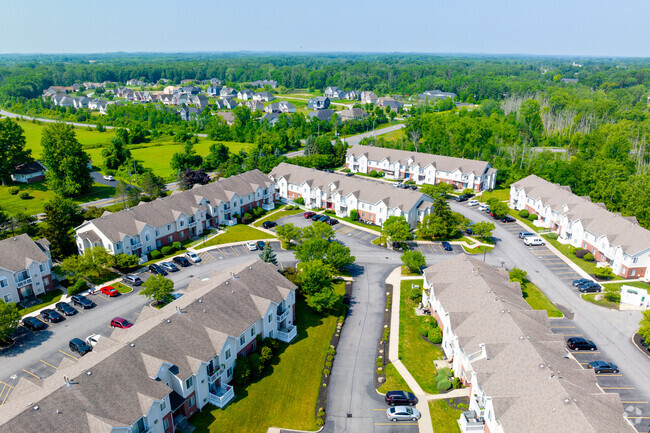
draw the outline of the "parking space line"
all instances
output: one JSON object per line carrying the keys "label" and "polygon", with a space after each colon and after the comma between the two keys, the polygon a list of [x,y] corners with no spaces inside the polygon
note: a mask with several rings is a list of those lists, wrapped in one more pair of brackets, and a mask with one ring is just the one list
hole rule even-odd
{"label": "parking space line", "polygon": [[629,416],[626,418],[631,419],[650,419],[650,417],[634,416]]}
{"label": "parking space line", "polygon": [[2,384],[12,389],[14,389],[14,387],[5,382],[1,381],[0,380],[0,384]]}
{"label": "parking space line", "polygon": [[235,253],[236,255],[240,255],[240,254],[236,252],[236,250],[232,247],[234,246],[230,246],[230,247],[234,254]]}
{"label": "parking space line", "polygon": [[650,402],[646,401],[621,401],[621,403],[626,404],[647,404]]}
{"label": "parking space line", "polygon": [[230,254],[226,253],[226,248],[220,249],[219,248],[215,251],[218,251],[218,253],[224,256],[229,257],[229,255]]}
{"label": "parking space line", "polygon": [[368,238],[373,236],[372,234],[368,234],[362,238],[360,239],[364,240],[368,239]]}
{"label": "parking space line", "polygon": [[602,389],[607,390],[618,390],[616,389],[625,390],[632,390],[637,389],[634,387],[601,387]]}
{"label": "parking space line", "polygon": [[110,298],[98,293],[94,293],[98,296],[109,301],[112,301],[112,299],[110,299]]}
{"label": "parking space line", "polygon": [[21,371],[23,371],[29,374],[38,379],[40,379],[42,378],[33,373],[24,369]]}
{"label": "parking space line", "polygon": [[561,334],[566,337],[581,337],[584,335],[582,334],[563,334],[565,333]]}
{"label": "parking space line", "polygon": [[43,363],[57,370],[58,370],[58,367],[56,367],[53,365],[45,361],[41,360],[39,360]]}
{"label": "parking space line", "polygon": [[572,351],[571,353],[575,354],[573,355],[580,354],[598,354],[601,352],[597,351],[583,351],[581,352],[577,351]]}
{"label": "parking space line", "polygon": [[373,409],[373,411],[386,411],[386,409]]}
{"label": "parking space line", "polygon": [[72,358],[76,360],[78,360],[78,358],[61,350],[58,350],[59,352]]}
{"label": "parking space line", "polygon": [[18,325],[21,327],[24,329],[25,329],[33,334],[34,334],[36,333],[27,328],[22,325]]}
{"label": "parking space line", "polygon": [[575,326],[566,325],[564,326],[551,326],[551,328],[575,328]]}
{"label": "parking space line", "polygon": [[442,248],[441,244],[436,244],[444,255],[445,252],[443,248]]}
{"label": "parking space line", "polygon": [[432,246],[432,244],[427,244],[428,247],[432,254],[435,254],[435,252]]}

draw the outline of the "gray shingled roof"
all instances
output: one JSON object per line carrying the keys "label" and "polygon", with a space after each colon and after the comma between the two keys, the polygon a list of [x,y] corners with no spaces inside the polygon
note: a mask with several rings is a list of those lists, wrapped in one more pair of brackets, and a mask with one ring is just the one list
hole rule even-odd
{"label": "gray shingled roof", "polygon": [[17,236],[0,241],[0,267],[14,272],[23,270],[27,268],[31,262],[47,262],[49,258],[42,248],[26,234],[22,234]]}
{"label": "gray shingled roof", "polygon": [[[537,200],[541,199],[544,206],[549,206],[555,213],[566,214],[571,221],[580,221],[584,228],[598,237],[606,236],[611,245],[620,246],[626,254],[635,254],[650,248],[650,231],[640,226],[635,218],[624,217],[619,214],[607,211],[604,204],[591,202],[590,197],[581,197],[573,194],[570,187],[549,182],[535,175],[531,175],[513,184],[517,190],[524,189],[527,196]],[[564,211],[565,204],[569,211]]]}
{"label": "gray shingled roof", "polygon": [[392,163],[398,161],[404,165],[409,165],[405,162],[410,158],[421,167],[432,165],[438,170],[451,172],[457,169],[464,173],[468,173],[472,172],[476,175],[481,175],[491,168],[490,164],[485,161],[467,159],[417,152],[363,145],[357,144],[348,149],[347,155],[354,155],[357,159],[364,154],[369,160],[380,161],[386,159]]}

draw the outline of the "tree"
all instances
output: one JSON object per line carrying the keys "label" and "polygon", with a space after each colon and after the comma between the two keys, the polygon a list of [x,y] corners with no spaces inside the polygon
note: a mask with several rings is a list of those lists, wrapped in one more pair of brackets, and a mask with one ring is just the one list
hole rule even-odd
{"label": "tree", "polygon": [[57,196],[44,205],[44,210],[45,216],[44,225],[41,230],[43,236],[49,240],[52,258],[60,260],[70,255],[77,253],[77,247],[74,238],[74,228],[83,222],[83,214],[79,206],[70,199],[66,199],[60,196]]}
{"label": "tree", "polygon": [[304,262],[300,268],[298,275],[298,279],[301,289],[306,295],[310,296],[322,291],[331,290],[332,288],[332,278],[335,270],[330,265],[326,264],[321,260],[312,260],[314,261]]}
{"label": "tree", "polygon": [[273,250],[271,246],[270,242],[267,242],[264,247],[264,248],[260,254],[259,252],[259,256],[261,260],[267,263],[271,263],[275,265],[277,265],[277,260],[276,255]]}
{"label": "tree", "polygon": [[492,222],[482,221],[474,224],[472,228],[473,233],[479,236],[487,238],[492,236],[492,233],[495,228],[495,226]]}
{"label": "tree", "polygon": [[412,239],[412,235],[410,231],[410,227],[406,219],[402,216],[389,216],[384,223],[382,229],[382,236],[388,240],[386,241],[397,242],[403,242]]}
{"label": "tree", "polygon": [[[311,237],[303,240],[303,242],[297,247],[295,255],[298,260],[302,262],[306,262],[314,260],[323,260],[328,250],[329,244],[328,240],[318,237]],[[304,237],[304,229],[303,231],[303,239]]]}
{"label": "tree", "polygon": [[186,141],[182,152],[174,153],[171,160],[170,165],[172,169],[179,173],[183,172],[189,169],[197,169],[201,166],[203,158],[195,152],[193,144],[189,141]]}
{"label": "tree", "polygon": [[17,165],[27,162],[31,160],[31,150],[25,148],[26,142],[24,131],[17,122],[9,118],[4,118],[0,120],[0,179],[3,185],[10,177]]}
{"label": "tree", "polygon": [[48,170],[46,176],[49,188],[63,197],[72,197],[80,195],[88,191],[92,185],[93,181],[90,175],[90,157],[82,148],[76,137],[73,126],[62,123],[55,123],[44,128],[41,141],[42,149],[41,160]]}
{"label": "tree", "polygon": [[131,158],[131,151],[126,147],[126,143],[118,136],[111,139],[109,146],[102,150],[102,156],[105,167],[112,170],[116,170],[128,160]]}
{"label": "tree", "polygon": [[207,170],[214,170],[222,164],[226,163],[230,156],[229,152],[228,147],[221,143],[214,143],[210,145],[209,154],[204,158],[203,163],[203,168]]}
{"label": "tree", "polygon": [[79,279],[87,279],[99,276],[107,268],[114,266],[115,262],[115,257],[111,255],[102,247],[93,247],[85,250],[83,255],[72,255],[62,260],[60,267],[60,272],[70,280],[75,281]]}
{"label": "tree", "polygon": [[283,244],[289,244],[293,241],[299,241],[302,236],[302,232],[300,228],[295,226],[293,223],[288,223],[281,226],[276,229],[276,234]]}
{"label": "tree", "polygon": [[180,182],[182,189],[187,190],[192,188],[195,184],[204,185],[210,183],[210,176],[202,169],[195,170],[188,168],[182,172]]}
{"label": "tree", "polygon": [[166,187],[163,179],[160,177],[150,172],[146,172],[141,176],[139,178],[138,185],[143,193],[150,198],[161,197],[165,195]]}
{"label": "tree", "polygon": [[172,301],[173,299],[172,295],[174,287],[174,282],[171,280],[166,278],[162,275],[152,275],[143,283],[143,288],[140,292],[140,294],[150,299],[152,298],[159,303],[167,303]]}
{"label": "tree", "polygon": [[543,132],[543,124],[541,118],[539,101],[532,99],[523,100],[519,110],[519,115],[523,124],[527,127],[533,137],[535,137]]}
{"label": "tree", "polygon": [[7,341],[17,328],[20,320],[21,316],[15,303],[7,303],[1,300],[0,301],[0,341]]}
{"label": "tree", "polygon": [[511,281],[516,282],[525,283],[528,281],[527,274],[527,272],[521,269],[514,267],[509,273],[510,282]]}
{"label": "tree", "polygon": [[134,186],[124,182],[119,182],[116,187],[114,197],[121,201],[125,209],[128,207],[132,207],[137,205],[140,201],[140,189]]}
{"label": "tree", "polygon": [[502,217],[508,214],[508,207],[506,203],[504,202],[498,201],[490,205],[490,212],[492,213],[498,217]]}
{"label": "tree", "polygon": [[402,262],[408,267],[410,271],[414,273],[419,272],[422,267],[426,264],[426,260],[424,255],[420,251],[410,250],[404,252],[401,257]]}
{"label": "tree", "polygon": [[346,247],[338,242],[333,241],[329,243],[325,257],[325,263],[330,265],[338,271],[342,271],[346,266],[350,265],[355,262],[355,257],[350,255],[350,248]]}
{"label": "tree", "polygon": [[315,222],[308,226],[307,226],[302,229],[302,238],[304,239],[317,238],[324,239],[327,241],[332,241],[335,237],[336,233],[333,227],[323,222]]}
{"label": "tree", "polygon": [[428,214],[430,215],[425,216],[423,220],[418,229],[418,236],[423,239],[448,238],[449,227],[447,223],[444,219],[433,214]]}
{"label": "tree", "polygon": [[644,339],[646,343],[650,344],[650,310],[644,310],[642,313],[642,318],[639,324],[639,328],[638,332],[640,336]]}
{"label": "tree", "polygon": [[442,182],[433,185],[427,184],[420,186],[420,192],[428,195],[433,198],[435,197],[444,196],[450,193],[454,190],[453,189],[452,185]]}

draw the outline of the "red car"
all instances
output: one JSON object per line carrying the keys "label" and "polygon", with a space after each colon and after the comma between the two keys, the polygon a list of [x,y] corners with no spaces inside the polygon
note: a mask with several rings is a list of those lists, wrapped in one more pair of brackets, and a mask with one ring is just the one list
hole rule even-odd
{"label": "red car", "polygon": [[115,318],[111,320],[110,326],[119,328],[123,329],[127,329],[133,326],[134,325],[127,320],[123,318],[119,317],[115,317]]}
{"label": "red car", "polygon": [[304,218],[309,218],[313,217],[316,213],[311,211],[307,211],[303,213]]}
{"label": "red car", "polygon": [[105,286],[100,289],[100,292],[110,297],[114,297],[119,295],[119,292],[114,287],[110,286]]}

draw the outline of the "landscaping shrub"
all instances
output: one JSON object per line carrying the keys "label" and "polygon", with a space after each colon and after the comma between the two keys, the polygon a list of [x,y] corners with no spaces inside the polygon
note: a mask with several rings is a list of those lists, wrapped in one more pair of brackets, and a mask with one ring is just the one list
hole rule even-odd
{"label": "landscaping shrub", "polygon": [[[325,363],[326,368],[331,369],[332,365],[332,363],[328,361],[328,362]],[[381,362],[379,358],[378,361],[379,364]]]}
{"label": "landscaping shrub", "polygon": [[439,392],[441,392],[446,391],[450,389],[452,385],[449,379],[445,378],[438,382],[437,383],[437,388]]}
{"label": "landscaping shrub", "polygon": [[461,378],[455,377],[452,382],[452,385],[454,389],[458,389],[462,388],[463,385],[460,379]]}
{"label": "landscaping shrub", "polygon": [[441,377],[448,378],[452,376],[453,376],[453,374],[452,370],[448,367],[441,368],[443,369],[438,370],[437,375],[439,378],[435,380],[438,381],[439,381]]}
{"label": "landscaping shrub", "polygon": [[523,209],[519,211],[519,215],[523,218],[528,218],[529,216],[529,211],[527,209]]}
{"label": "landscaping shrub", "polygon": [[376,361],[377,367],[382,367],[383,365],[383,361],[382,357],[377,357]]}
{"label": "landscaping shrub", "polygon": [[253,220],[253,216],[249,213],[244,213],[244,214],[242,217],[242,224],[248,224]]}
{"label": "landscaping shrub", "polygon": [[586,256],[585,255],[589,254],[589,251],[585,249],[579,248],[574,251],[574,255],[578,258],[582,259]]}
{"label": "landscaping shrub", "polygon": [[154,250],[150,252],[150,259],[153,260],[160,258],[162,254],[161,253],[161,252],[157,250]]}
{"label": "landscaping shrub", "polygon": [[173,242],[172,246],[175,251],[177,251],[181,249],[182,247],[181,242]]}
{"label": "landscaping shrub", "polygon": [[331,371],[329,369],[325,369],[324,368],[323,373],[326,377],[330,375]]}
{"label": "landscaping shrub", "polygon": [[343,168],[343,172],[348,173],[352,172],[351,171],[349,168],[345,168],[344,170]]}
{"label": "landscaping shrub", "polygon": [[11,195],[17,195],[20,190],[19,187],[17,187],[13,186],[15,187],[10,187],[8,190]]}
{"label": "landscaping shrub", "polygon": [[586,254],[585,254],[583,258],[584,260],[589,262],[593,262],[595,259],[593,255],[594,254],[588,253]]}
{"label": "landscaping shrub", "polygon": [[117,254],[115,257],[115,266],[119,269],[124,270],[132,268],[139,264],[139,259],[137,256],[128,254]]}
{"label": "landscaping shrub", "polygon": [[19,197],[24,200],[27,199],[31,198],[30,194],[26,191],[20,193]]}
{"label": "landscaping shrub", "polygon": [[411,290],[409,294],[409,299],[413,301],[416,301],[422,298],[422,292],[420,288],[411,288]]}
{"label": "landscaping shrub", "polygon": [[78,279],[74,284],[67,289],[69,295],[72,295],[80,293],[88,289],[88,286],[85,280],[81,279]]}
{"label": "landscaping shrub", "polygon": [[255,207],[252,211],[253,215],[255,218],[259,218],[261,216],[265,213],[264,209],[262,207],[258,206],[259,207]]}
{"label": "landscaping shrub", "polygon": [[550,239],[557,240],[558,238],[558,234],[556,233],[550,233],[546,236]]}
{"label": "landscaping shrub", "polygon": [[350,218],[352,221],[356,221],[358,217],[358,211],[356,209],[352,209],[350,212]]}
{"label": "landscaping shrub", "polygon": [[414,185],[415,183],[416,182],[412,180],[408,180],[403,183],[406,185]]}
{"label": "landscaping shrub", "polygon": [[316,423],[318,427],[320,427],[324,426],[325,422],[323,418],[317,418]]}
{"label": "landscaping shrub", "polygon": [[161,250],[162,254],[166,256],[172,253],[173,249],[171,246],[163,246]]}
{"label": "landscaping shrub", "polygon": [[599,279],[604,280],[609,280],[615,277],[615,275],[610,267],[597,267],[594,272],[595,276]]}
{"label": "landscaping shrub", "polygon": [[300,205],[304,205],[305,203],[304,198],[302,197],[300,197],[296,199],[295,198],[294,202]]}
{"label": "landscaping shrub", "polygon": [[371,170],[369,173],[370,176],[374,178],[379,177],[379,175],[377,171],[375,170]]}
{"label": "landscaping shrub", "polygon": [[528,217],[528,218],[530,221],[534,221],[538,219],[538,215],[536,214],[530,214]]}
{"label": "landscaping shrub", "polygon": [[442,339],[442,333],[439,327],[435,327],[435,328],[430,329],[428,333],[427,338],[431,343],[437,344],[441,343]]}

